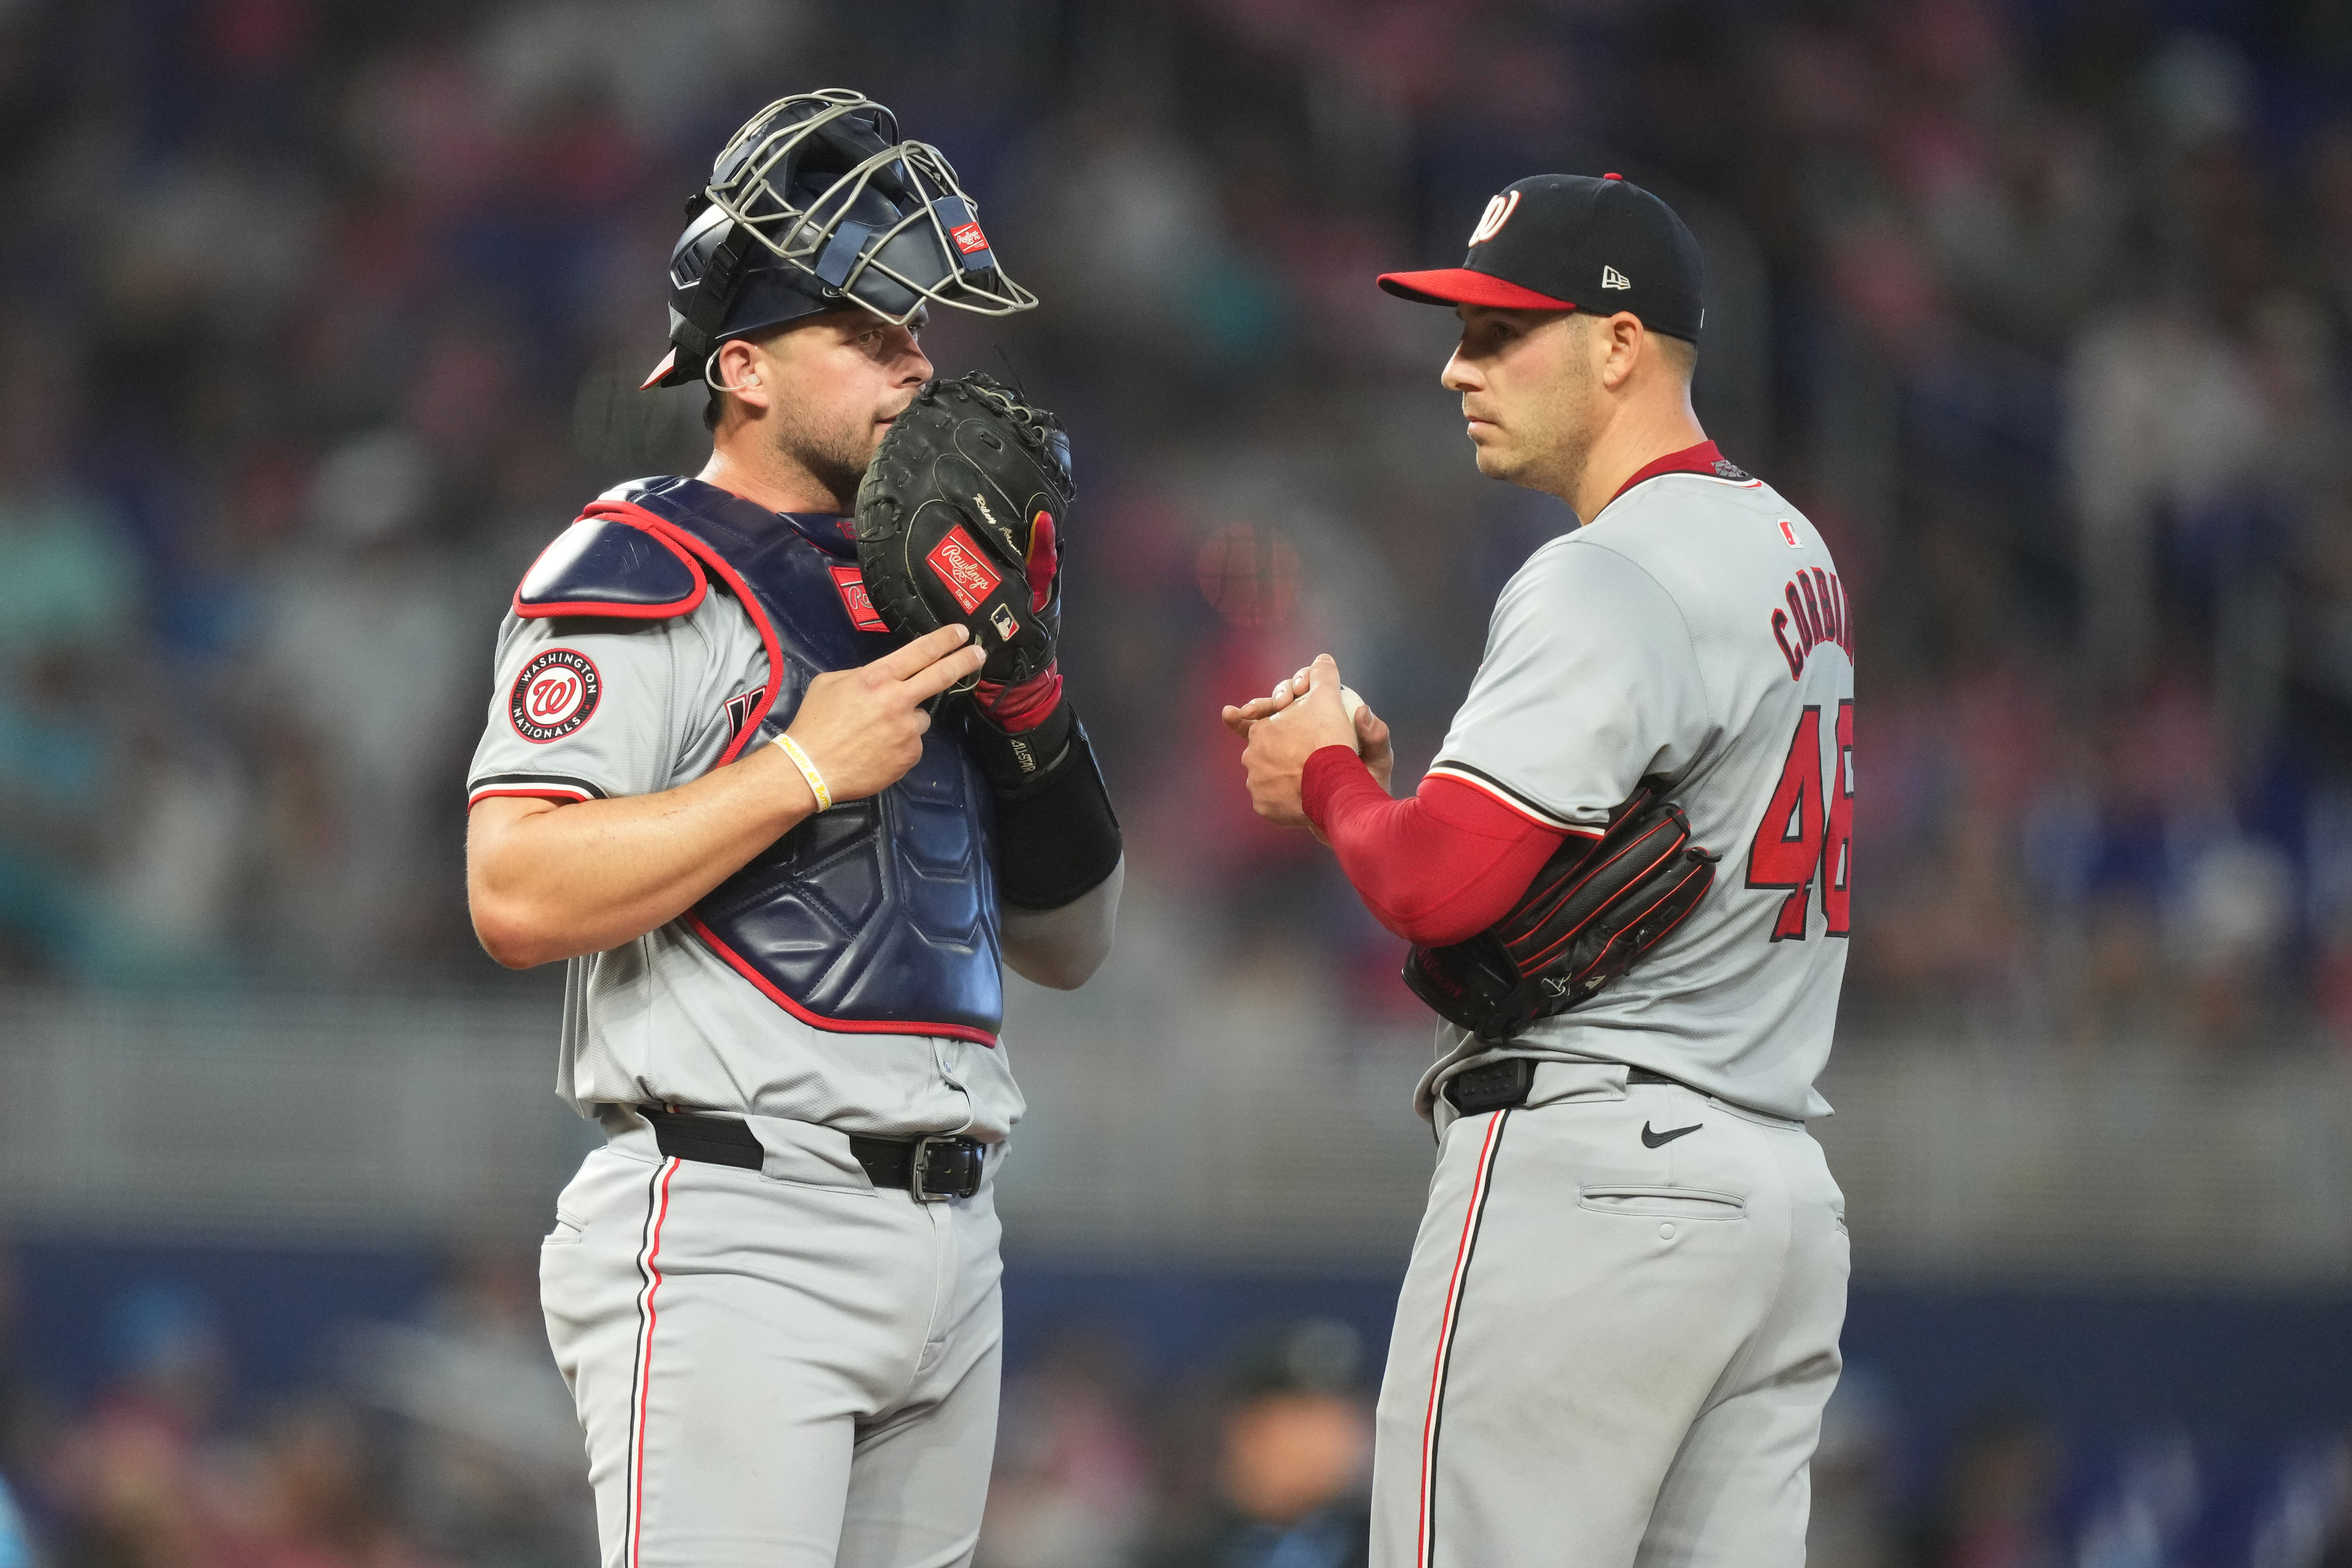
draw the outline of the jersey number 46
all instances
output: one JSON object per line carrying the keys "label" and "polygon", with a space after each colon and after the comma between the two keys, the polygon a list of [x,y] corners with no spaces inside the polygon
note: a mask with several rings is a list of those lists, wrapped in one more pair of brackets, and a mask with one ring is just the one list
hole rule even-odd
{"label": "jersey number 46", "polygon": [[1788,890],[1774,924],[1770,940],[1804,940],[1808,933],[1811,894],[1815,880],[1820,881],[1828,936],[1845,937],[1849,932],[1853,795],[1853,701],[1840,701],[1835,718],[1835,787],[1824,793],[1820,706],[1806,706],[1796,727],[1780,779],[1749,848],[1746,886],[1756,889]]}

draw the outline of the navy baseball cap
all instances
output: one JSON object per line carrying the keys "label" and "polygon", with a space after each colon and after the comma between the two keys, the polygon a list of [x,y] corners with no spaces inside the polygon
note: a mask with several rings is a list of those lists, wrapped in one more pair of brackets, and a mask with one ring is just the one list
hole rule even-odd
{"label": "navy baseball cap", "polygon": [[1472,235],[1468,253],[1460,267],[1381,274],[1380,287],[1402,298],[1429,304],[1472,304],[1507,308],[1581,310],[1605,315],[1630,310],[1650,329],[1696,342],[1704,319],[1704,262],[1697,242],[1678,216],[1660,198],[1611,172],[1601,177],[1548,174],[1519,180],[1491,199]]}

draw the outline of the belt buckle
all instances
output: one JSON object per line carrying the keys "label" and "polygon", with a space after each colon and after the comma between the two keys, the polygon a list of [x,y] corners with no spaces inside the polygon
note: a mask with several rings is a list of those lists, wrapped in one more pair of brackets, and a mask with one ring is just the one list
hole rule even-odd
{"label": "belt buckle", "polygon": [[[953,1197],[971,1196],[971,1192],[931,1191],[927,1188],[926,1178],[929,1172],[934,1149],[942,1146],[954,1148],[962,1142],[959,1134],[931,1134],[916,1140],[910,1159],[908,1190],[918,1203],[943,1203]],[[976,1181],[971,1191],[977,1191]]]}

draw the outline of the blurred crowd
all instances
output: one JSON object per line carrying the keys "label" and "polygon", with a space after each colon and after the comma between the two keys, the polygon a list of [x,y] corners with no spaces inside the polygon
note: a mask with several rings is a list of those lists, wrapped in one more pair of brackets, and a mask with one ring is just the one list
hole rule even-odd
{"label": "blurred crowd", "polygon": [[[1067,670],[1122,810],[1137,900],[1190,924],[1221,977],[1314,976],[1371,1022],[1418,1017],[1382,934],[1310,842],[1251,817],[1215,711],[1327,648],[1399,732],[1402,781],[1433,758],[1508,572],[1572,518],[1554,502],[1476,479],[1437,372],[1449,321],[1374,290],[1375,271],[1454,261],[1489,192],[1529,172],[1620,170],[1678,204],[1707,246],[1714,290],[1699,406],[1728,457],[1773,482],[1832,540],[1859,609],[1861,910],[1845,1012],[1849,1045],[1883,1034],[2221,1051],[2352,1038],[2352,35],[2342,6],[2157,0],[0,0],[0,985],[495,985],[462,905],[462,773],[488,708],[491,636],[521,570],[601,487],[700,463],[697,396],[634,390],[663,350],[662,267],[709,155],[749,112],[787,89],[854,84],[950,153],[1038,312],[994,324],[942,317],[927,340],[944,371],[1007,363],[1072,425],[1078,472]],[[423,1318],[354,1330],[288,1396],[255,1396],[201,1296],[162,1283],[110,1308],[103,1386],[70,1403],[10,1352],[0,1288],[0,1568],[554,1568],[593,1553],[575,1425],[546,1353],[528,1264],[468,1259]],[[1274,1329],[1187,1383],[1144,1377],[1115,1334],[1074,1336],[1012,1377],[982,1562],[992,1568],[1336,1568],[1360,1561],[1371,1364],[1342,1324]],[[2352,1567],[2341,1448],[2231,1455],[2159,1435],[2096,1449],[2019,1411],[1992,1412],[1923,1469],[1895,1406],[1857,1376],[1833,1404],[1816,1478],[1815,1562],[1834,1568]]]}
{"label": "blurred crowd", "polygon": [[[54,1378],[22,1360],[8,1291],[0,1288],[0,1564],[7,1568],[572,1568],[595,1559],[593,1516],[572,1405],[544,1350],[530,1259],[483,1251],[456,1260],[423,1310],[403,1320],[346,1324],[266,1382],[236,1365],[219,1316],[226,1304],[163,1273],[127,1286],[104,1307],[102,1364],[89,1394],[65,1402]],[[1377,1348],[1345,1320],[1312,1316],[1246,1325],[1202,1364],[1154,1367],[1119,1325],[1068,1324],[1011,1373],[977,1568],[1364,1568]],[[2103,1438],[2059,1429],[2024,1406],[1987,1407],[1953,1432],[1924,1432],[1867,1365],[1852,1367],[1828,1410],[1814,1470],[1810,1563],[1834,1568],[2352,1568],[2352,1449],[2323,1432],[2251,1442],[2153,1428]]]}
{"label": "blurred crowd", "polygon": [[186,1283],[163,1275],[124,1290],[104,1310],[101,1365],[93,1388],[69,1398],[53,1373],[15,1355],[13,1299],[0,1291],[0,1481],[13,1490],[24,1542],[14,1558],[0,1529],[0,1563],[46,1568],[566,1568],[594,1560],[594,1529],[580,1437],[569,1398],[546,1352],[530,1258],[467,1258],[416,1321],[334,1326],[316,1357],[266,1385],[237,1364],[223,1332],[219,1304]]}
{"label": "blurred crowd", "polygon": [[2331,6],[1958,0],[883,0],[853,8],[781,0],[6,0],[0,11],[0,976],[98,984],[490,982],[462,910],[460,774],[484,716],[494,624],[522,567],[605,484],[697,464],[696,396],[633,390],[664,346],[660,270],[706,159],[741,117],[781,90],[850,81],[951,152],[1041,311],[932,328],[943,369],[1007,361],[1073,425],[1081,482],[1067,669],[1120,800],[1139,892],[1220,935],[1222,961],[1331,974],[1365,1013],[1409,1017],[1397,956],[1308,841],[1249,817],[1215,707],[1328,647],[1424,765],[1475,662],[1493,591],[1535,543],[1575,521],[1553,502],[1476,480],[1435,377],[1448,321],[1377,293],[1373,271],[1452,259],[1489,190],[1532,170],[1619,168],[1682,205],[1710,251],[1716,318],[1701,363],[1701,411],[1732,458],[1779,485],[1833,540],[1861,610],[1862,862],[1849,1031],[2222,1045],[2352,1031],[2352,31]]}

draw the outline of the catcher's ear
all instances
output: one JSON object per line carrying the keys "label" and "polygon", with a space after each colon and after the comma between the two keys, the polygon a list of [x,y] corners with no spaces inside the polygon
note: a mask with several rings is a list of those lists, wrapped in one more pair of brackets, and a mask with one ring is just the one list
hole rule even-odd
{"label": "catcher's ear", "polygon": [[771,402],[763,385],[764,352],[758,344],[742,340],[730,340],[712,355],[710,379],[715,390],[733,394],[751,408],[764,411]]}

